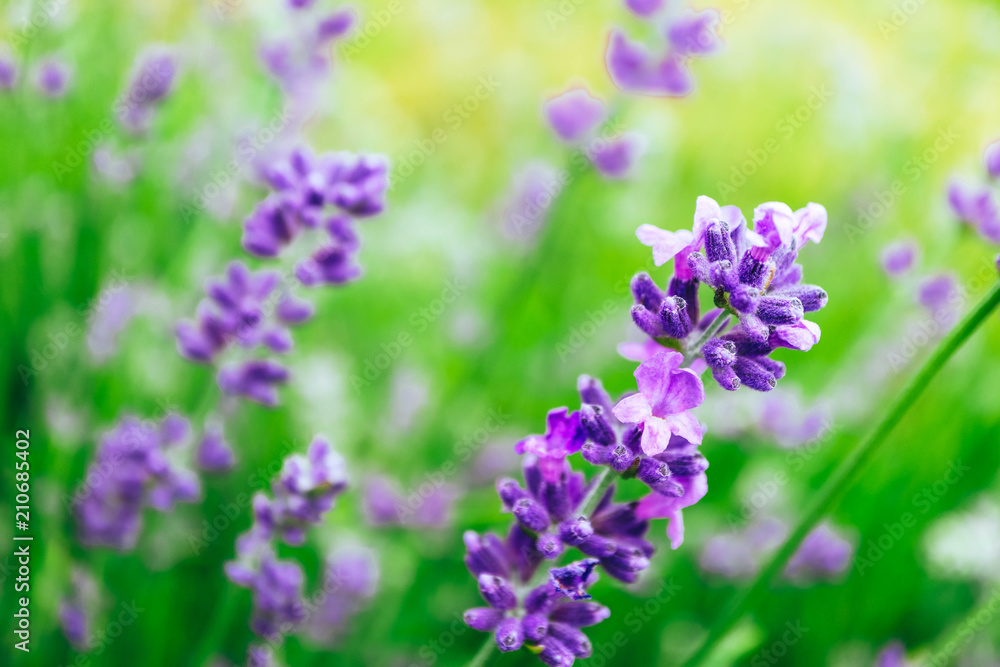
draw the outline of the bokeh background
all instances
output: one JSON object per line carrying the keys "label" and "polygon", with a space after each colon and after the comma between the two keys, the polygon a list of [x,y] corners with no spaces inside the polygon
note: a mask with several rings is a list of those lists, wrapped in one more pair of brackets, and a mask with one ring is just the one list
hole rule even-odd
{"label": "bokeh background", "polygon": [[[675,664],[691,650],[739,584],[701,572],[697,560],[706,540],[760,515],[791,519],[862,435],[934,343],[913,333],[932,319],[914,300],[920,277],[950,271],[963,291],[955,307],[965,312],[985,290],[996,248],[959,223],[946,207],[945,186],[951,174],[980,174],[982,148],[1000,134],[1000,6],[986,2],[722,0],[724,52],[694,64],[698,90],[682,100],[624,97],[609,82],[602,60],[609,27],[639,25],[613,0],[394,0],[357,3],[361,31],[332,50],[333,75],[317,85],[310,115],[290,121],[314,149],[384,152],[395,164],[388,212],[362,226],[364,278],[344,288],[316,291],[317,317],[298,331],[290,363],[294,376],[276,410],[244,404],[226,426],[240,463],[229,475],[205,478],[204,500],[162,515],[149,510],[137,550],[126,554],[82,548],[64,499],[81,480],[100,435],[125,413],[155,419],[171,409],[201,419],[214,381],[211,372],[176,354],[171,325],[194,312],[205,279],[240,257],[240,222],[264,193],[243,163],[229,185],[209,189],[240,143],[282,109],[282,94],[259,66],[257,46],[287,28],[287,12],[279,0],[127,3],[102,0],[4,3],[0,24],[16,60],[27,69],[15,91],[0,94],[0,360],[4,439],[30,428],[33,480],[32,653],[13,651],[13,572],[4,546],[2,664],[189,665],[205,653],[240,664],[249,641],[249,594],[226,581],[221,569],[251,517],[245,510],[195,554],[192,539],[260,474],[322,432],[348,460],[352,487],[304,548],[288,549],[315,579],[325,552],[351,543],[371,547],[380,559],[379,591],[332,650],[289,638],[287,665],[461,665],[475,653],[484,637],[456,622],[479,595],[463,564],[462,531],[501,529],[507,524],[492,486],[497,470],[517,470],[512,443],[541,429],[548,408],[576,404],[576,376],[598,375],[613,393],[632,389],[634,364],[618,357],[615,345],[633,335],[626,281],[650,261],[633,232],[643,222],[674,230],[689,226],[698,194],[751,211],[759,202],[822,203],[830,214],[826,238],[801,254],[807,280],[828,289],[830,305],[815,316],[824,336],[810,353],[784,351],[789,373],[776,390],[825,416],[823,435],[802,450],[761,425],[764,399],[744,389],[732,397],[713,387],[698,414],[709,427],[703,451],[710,461],[708,497],[686,513],[687,542],[671,552],[660,521],[650,530],[659,551],[642,581],[629,589],[603,579],[592,591],[614,616],[588,632],[598,652],[584,664]],[[908,510],[917,518],[869,567],[852,566],[833,582],[777,585],[723,646],[718,664],[863,665],[892,638],[916,650],[942,640],[995,587],[990,575],[940,567],[936,542],[996,563],[1000,518],[957,536],[933,527],[997,498],[1000,433],[1000,321],[993,316],[912,408],[886,448],[831,515],[864,554]],[[608,182],[586,168],[546,128],[539,105],[572,84],[613,100],[616,122],[647,137],[647,150],[630,180]],[[182,64],[175,92],[159,109],[149,136],[139,141],[105,125],[137,53],[150,43],[171,45]],[[142,609],[134,622],[81,663],[59,629],[57,612],[75,564],[95,574],[104,600],[98,630],[129,601]],[[372,527],[364,521],[364,488],[371,475],[392,477],[406,495],[442,476],[454,501],[447,520],[434,526]],[[520,174],[543,163],[570,174],[542,223],[513,233],[503,214]],[[88,316],[109,286],[126,283],[138,311],[103,355],[88,346]],[[32,64],[53,53],[74,69],[66,97],[46,100],[29,83]],[[70,153],[94,131],[136,172],[122,183],[97,172],[90,148],[74,166]],[[919,242],[923,256],[910,277],[889,281],[878,264],[883,245],[906,236]],[[966,665],[993,664],[1000,627],[992,617],[961,644]],[[4,447],[0,544],[13,544],[13,447]],[[790,622],[808,629],[781,657],[763,659],[761,651],[780,641]],[[82,330],[41,367],[32,358],[72,323]],[[666,582],[672,590],[649,616],[640,613]],[[954,484],[936,485],[955,462],[968,468]],[[620,630],[628,639],[609,659],[601,648]],[[500,665],[533,664],[524,651],[496,659]],[[926,510],[914,498],[931,489]]]}

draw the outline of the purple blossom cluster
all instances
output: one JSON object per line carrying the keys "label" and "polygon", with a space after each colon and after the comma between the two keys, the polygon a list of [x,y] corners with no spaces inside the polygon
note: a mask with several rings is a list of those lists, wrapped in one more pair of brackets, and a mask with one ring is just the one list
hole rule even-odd
{"label": "purple blossom cluster", "polygon": [[948,202],[952,211],[958,219],[974,228],[984,237],[992,242],[1000,244],[1000,208],[995,187],[997,179],[1000,179],[1000,140],[989,145],[984,152],[983,161],[988,180],[968,180],[954,177],[948,185],[947,194]]}
{"label": "purple blossom cluster", "polygon": [[327,558],[323,575],[320,595],[313,598],[317,606],[311,611],[305,632],[315,642],[329,646],[335,644],[344,634],[351,618],[358,614],[374,596],[378,586],[379,570],[374,554],[370,550],[361,548],[345,548],[337,551]]}
{"label": "purple blossom cluster", "polygon": [[459,496],[458,490],[451,485],[444,483],[425,483],[408,496],[401,492],[395,481],[385,476],[375,475],[368,479],[365,486],[364,510],[368,523],[373,526],[400,526],[407,527],[440,528],[447,526],[451,522],[452,506],[455,498]]}
{"label": "purple blossom cluster", "polygon": [[648,23],[655,36],[650,42],[633,40],[620,27],[612,31],[606,53],[606,63],[609,74],[615,85],[624,92],[643,95],[676,97],[690,94],[694,88],[694,80],[689,65],[691,59],[711,55],[719,50],[722,44],[716,32],[720,19],[718,12],[712,9],[697,11],[687,9],[677,12],[664,0],[625,0],[626,7],[634,14]]}
{"label": "purple blossom cluster", "polygon": [[35,86],[42,95],[52,98],[60,98],[66,94],[72,81],[72,71],[69,65],[53,56],[41,61],[35,69]]}
{"label": "purple blossom cluster", "polygon": [[292,545],[304,543],[306,530],[319,524],[326,512],[332,509],[336,497],[344,491],[347,483],[344,460],[324,438],[317,436],[310,444],[306,455],[291,455],[285,461],[278,478],[272,485],[272,498],[260,491],[253,498],[254,523],[250,530],[239,537],[236,544],[237,559],[225,564],[226,575],[235,584],[250,589],[253,595],[253,615],[250,626],[257,635],[272,640],[289,632],[306,618],[306,610],[302,592],[304,580],[303,570],[296,562],[279,560],[275,553],[275,542],[279,540]]}
{"label": "purple blossom cluster", "polygon": [[[775,202],[759,205],[754,212],[754,230],[750,230],[738,208],[720,205],[703,195],[697,201],[693,230],[666,231],[647,223],[637,229],[638,240],[652,248],[655,265],[659,266],[674,259],[674,274],[665,293],[647,273],[637,274],[631,283],[635,302],[631,312],[635,324],[655,342],[681,351],[688,358],[700,357],[711,371],[714,379],[726,390],[737,390],[742,384],[759,391],[770,391],[785,373],[784,364],[769,357],[779,347],[808,351],[820,338],[819,326],[803,317],[824,307],[829,297],[819,286],[802,283],[803,268],[796,261],[799,252],[809,241],[820,242],[827,224],[827,213],[821,205],[812,203],[794,213],[787,205]],[[699,319],[698,287],[704,282],[714,293],[715,309]]]}
{"label": "purple blossom cluster", "polygon": [[293,10],[296,28],[292,34],[284,38],[263,44],[259,50],[260,59],[268,73],[287,91],[293,94],[304,93],[327,73],[329,67],[327,50],[332,43],[347,36],[355,26],[357,19],[355,11],[349,7],[343,7],[331,13],[320,14],[312,10],[313,1],[292,0],[287,4]]}
{"label": "purple blossom cluster", "polygon": [[[207,298],[199,303],[194,321],[186,320],[179,322],[175,329],[178,352],[188,360],[214,365],[224,352],[235,345],[246,350],[262,349],[279,354],[291,351],[293,344],[288,327],[303,323],[313,315],[312,304],[295,297],[281,287],[281,275],[275,271],[252,272],[242,262],[234,261],[227,268],[225,276],[208,281],[205,287]],[[245,397],[265,405],[275,405],[278,401],[276,386],[288,381],[289,371],[281,364],[270,359],[256,358],[220,367],[217,376],[218,385],[227,394]]]}
{"label": "purple blossom cluster", "polygon": [[355,279],[362,273],[355,259],[360,244],[353,224],[356,220],[370,217],[383,212],[388,188],[388,163],[382,156],[353,154],[348,152],[330,153],[316,157],[306,150],[294,150],[287,158],[276,162],[265,169],[263,177],[273,192],[257,206],[244,223],[242,245],[247,252],[260,257],[277,257],[282,250],[309,230],[320,230],[323,239],[310,257],[295,268],[295,276],[306,286],[325,284],[339,285]]}
{"label": "purple blossom cluster", "polygon": [[176,461],[171,452],[188,439],[190,428],[188,421],[176,415],[169,415],[157,424],[145,423],[128,416],[102,438],[96,457],[88,469],[84,484],[74,499],[74,509],[82,542],[89,546],[107,546],[126,551],[134,547],[142,524],[142,511],[147,505],[161,511],[170,511],[177,502],[195,502],[201,494],[199,477]]}
{"label": "purple blossom cluster", "polygon": [[560,140],[568,144],[578,146],[586,157],[603,176],[612,179],[624,178],[629,174],[644,149],[643,137],[633,132],[627,132],[608,139],[596,136],[596,131],[607,119],[608,114],[605,103],[594,96],[585,88],[572,88],[548,101],[543,108],[547,122]]}
{"label": "purple blossom cluster", "polygon": [[[600,570],[623,583],[633,583],[649,564],[655,548],[646,538],[650,519],[668,519],[667,536],[675,550],[684,540],[683,511],[707,495],[707,460],[698,450],[706,430],[693,413],[706,399],[700,374],[710,367],[717,382],[731,390],[743,384],[767,392],[784,373],[784,366],[768,357],[778,347],[809,349],[819,338],[819,328],[802,318],[826,305],[827,295],[821,288],[801,283],[802,269],[794,260],[807,241],[820,242],[827,224],[825,208],[814,203],[796,212],[777,202],[757,207],[752,232],[737,208],[699,197],[692,231],[669,232],[647,224],[636,231],[640,241],[652,247],[656,266],[674,260],[674,275],[665,293],[646,272],[635,275],[632,282],[634,321],[650,340],[628,350],[640,364],[634,373],[638,390],[614,401],[598,380],[585,375],[578,379],[581,409],[556,408],[548,413],[545,434],[529,435],[514,446],[522,457],[523,483],[507,477],[497,481],[502,507],[515,518],[505,540],[493,534],[465,533],[466,561],[488,606],[466,611],[465,620],[470,627],[492,634],[501,652],[528,646],[547,665],[568,665],[592,652],[580,628],[606,619],[610,610],[585,599]],[[843,555],[839,539],[824,529],[811,535],[788,568],[794,577],[836,569]],[[638,501],[614,503],[615,480],[638,479],[648,490]],[[559,106],[552,110],[568,138],[586,131],[580,110],[561,118]],[[703,282],[713,290],[716,310],[699,318],[698,288]],[[571,468],[571,457],[576,454],[600,470],[589,479]],[[558,568],[557,562],[573,548],[587,557]],[[600,118],[600,109],[593,105],[590,118]]]}

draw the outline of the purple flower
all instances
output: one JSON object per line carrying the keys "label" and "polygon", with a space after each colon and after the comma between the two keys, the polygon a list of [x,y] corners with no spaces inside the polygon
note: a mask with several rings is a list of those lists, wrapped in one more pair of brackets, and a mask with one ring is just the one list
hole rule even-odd
{"label": "purple flower", "polygon": [[665,0],[625,0],[625,4],[628,9],[638,16],[644,18],[650,18],[662,10],[665,5]]}
{"label": "purple flower", "polygon": [[285,366],[268,359],[246,361],[238,364],[225,366],[218,371],[217,380],[218,385],[225,394],[235,396],[241,396],[267,406],[274,406],[278,404],[277,386],[287,383],[290,374]]}
{"label": "purple flower", "polygon": [[350,8],[344,8],[333,13],[320,21],[317,30],[317,34],[318,40],[322,43],[344,38],[353,30],[357,22],[357,16],[355,11]]}
{"label": "purple flower", "polygon": [[911,238],[891,243],[883,249],[881,258],[882,268],[890,278],[898,278],[910,270],[916,262],[919,256],[919,246]]}
{"label": "purple flower", "polygon": [[18,77],[18,69],[16,64],[9,54],[0,54],[0,90],[11,90],[16,84]]}
{"label": "purple flower", "polygon": [[698,12],[690,10],[685,11],[668,26],[667,33],[667,38],[675,53],[688,56],[704,56],[715,52],[721,48],[722,44],[716,32],[720,19],[719,13],[714,8]]}
{"label": "purple flower", "polygon": [[333,644],[343,636],[351,618],[359,612],[375,594],[379,577],[379,568],[374,552],[360,548],[341,548],[327,559],[322,581],[321,594],[316,596],[320,601],[317,608],[310,615],[306,632],[312,640],[327,645]]}
{"label": "purple flower", "polygon": [[83,652],[91,648],[91,616],[98,601],[97,585],[93,578],[84,570],[73,567],[71,593],[59,601],[58,614],[59,623],[68,641],[79,651]]}
{"label": "purple flower", "polygon": [[65,95],[69,86],[71,77],[71,71],[68,65],[51,58],[44,61],[37,67],[35,75],[35,84],[40,93],[51,98],[57,98]]}
{"label": "purple flower", "polygon": [[785,567],[784,574],[787,578],[795,580],[813,580],[817,578],[832,578],[841,574],[849,567],[854,551],[854,544],[836,532],[828,523],[824,522],[809,533]]}
{"label": "purple flower", "polygon": [[671,435],[675,434],[694,444],[701,444],[704,428],[689,411],[704,402],[704,387],[699,377],[689,369],[679,368],[684,356],[674,350],[664,350],[639,366],[635,372],[639,393],[623,398],[614,408],[614,416],[623,423],[643,424],[643,431],[641,441],[642,451],[651,456],[663,452],[669,443]]}
{"label": "purple flower", "polygon": [[687,262],[688,255],[697,250],[704,244],[706,229],[710,221],[717,220],[726,223],[732,233],[736,234],[745,229],[745,219],[737,206],[720,207],[712,198],[705,196],[698,196],[696,203],[693,229],[669,232],[650,224],[640,225],[636,232],[637,238],[645,245],[652,247],[655,266],[661,266],[676,257],[675,273],[678,277],[691,278],[691,272]]}
{"label": "purple flower", "polygon": [[681,510],[695,504],[705,496],[708,490],[707,476],[704,472],[692,477],[681,478],[680,484],[683,488],[683,494],[677,497],[671,497],[660,494],[650,494],[640,501],[636,510],[636,516],[642,519],[657,519],[664,518],[668,519],[667,535],[670,540],[672,549],[678,549],[684,541],[684,524]]}
{"label": "purple flower", "polygon": [[993,191],[989,186],[972,184],[954,178],[948,185],[948,201],[955,215],[962,221],[974,227],[986,238],[995,243],[1000,243],[1000,209]]}
{"label": "purple flower", "polygon": [[919,284],[917,297],[919,302],[933,314],[943,313],[954,310],[956,298],[959,294],[958,282],[952,274],[943,273],[928,277]]}
{"label": "purple flower", "polygon": [[645,148],[645,141],[639,134],[628,132],[607,141],[595,142],[590,151],[589,156],[596,169],[607,178],[614,179],[621,179],[627,177],[638,160]]}
{"label": "purple flower", "polygon": [[996,141],[987,146],[984,152],[983,157],[984,165],[988,174],[992,178],[1000,178],[1000,141]]}
{"label": "purple flower", "polygon": [[343,459],[324,438],[317,436],[312,441],[305,456],[297,454],[287,457],[278,478],[272,482],[273,499],[262,492],[255,495],[253,501],[254,523],[251,529],[239,537],[236,545],[237,559],[224,564],[226,576],[235,583],[252,591],[254,610],[250,626],[258,635],[271,639],[287,633],[307,618],[302,594],[303,576],[300,566],[296,562],[276,560],[273,540],[279,538],[289,544],[298,545],[304,542],[306,529],[320,523],[324,514],[332,508],[335,498],[347,487]]}
{"label": "purple flower", "polygon": [[152,49],[138,57],[126,91],[115,107],[118,119],[126,129],[135,134],[146,131],[151,121],[154,109],[171,93],[178,69],[175,58],[168,52],[158,49]]}
{"label": "purple flower", "polygon": [[874,667],[906,667],[906,650],[904,645],[899,640],[895,640],[884,646],[877,656]]}
{"label": "purple flower", "polygon": [[134,547],[142,524],[142,511],[146,504],[162,511],[170,510],[175,502],[192,502],[201,494],[198,478],[169,460],[165,451],[186,438],[187,421],[172,415],[159,423],[145,422],[129,417],[125,418],[102,439],[95,458],[80,489],[74,497],[73,506],[82,542],[89,546],[108,546],[125,551]]}
{"label": "purple flower", "polygon": [[298,150],[292,152],[286,159],[272,164],[265,170],[264,177],[274,192],[257,206],[244,223],[242,245],[247,252],[264,257],[276,257],[283,248],[308,230],[320,230],[317,248],[312,257],[298,266],[295,274],[305,284],[342,284],[355,278],[361,273],[354,260],[359,244],[353,225],[355,220],[376,215],[384,209],[388,182],[388,164],[384,158],[346,153],[327,154],[316,158],[306,151]]}
{"label": "purple flower", "polygon": [[546,163],[534,162],[525,166],[514,178],[510,190],[505,196],[500,216],[504,234],[513,239],[532,239],[545,223],[552,204],[564,185],[564,174]]}
{"label": "purple flower", "polygon": [[604,102],[594,97],[585,88],[574,88],[547,102],[542,109],[549,124],[561,140],[570,143],[580,145],[582,151],[602,175],[611,179],[625,178],[637,161],[645,147],[642,137],[634,133],[627,133],[608,139],[596,136],[596,128],[604,121],[606,114]]}
{"label": "purple flower", "polygon": [[628,93],[645,95],[678,97],[690,94],[694,88],[694,81],[683,56],[677,53],[670,53],[662,57],[655,57],[643,43],[630,40],[622,30],[616,30],[611,33],[606,54],[606,66],[612,82],[620,89]]}
{"label": "purple flower", "polygon": [[604,102],[593,96],[585,88],[573,88],[546,102],[544,106],[545,117],[555,133],[565,142],[575,142],[585,137],[596,129],[606,119],[606,111]]}
{"label": "purple flower", "polygon": [[235,465],[235,456],[232,449],[225,439],[221,428],[217,425],[207,426],[199,442],[196,452],[196,460],[199,467],[203,470],[210,472],[222,472],[230,470]]}
{"label": "purple flower", "polygon": [[446,484],[436,485],[426,492],[422,488],[406,497],[402,494],[395,482],[384,476],[371,476],[365,485],[364,509],[367,521],[374,526],[385,526],[390,525],[410,527],[439,528],[446,527],[450,522],[453,502],[459,493],[451,486]]}
{"label": "purple flower", "polygon": [[532,454],[538,457],[540,469],[544,478],[549,481],[557,480],[562,471],[562,461],[569,455],[579,451],[586,439],[580,424],[579,412],[570,413],[566,407],[549,410],[546,421],[546,431],[544,435],[531,435],[515,444],[515,451],[519,454]]}

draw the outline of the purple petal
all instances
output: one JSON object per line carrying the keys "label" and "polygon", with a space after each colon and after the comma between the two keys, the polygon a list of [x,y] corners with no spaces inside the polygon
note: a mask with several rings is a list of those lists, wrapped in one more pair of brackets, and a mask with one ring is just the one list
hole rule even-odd
{"label": "purple petal", "polygon": [[546,102],[543,108],[544,115],[555,133],[565,142],[576,142],[597,128],[606,118],[605,104],[599,99],[591,95],[585,88],[574,88]]}

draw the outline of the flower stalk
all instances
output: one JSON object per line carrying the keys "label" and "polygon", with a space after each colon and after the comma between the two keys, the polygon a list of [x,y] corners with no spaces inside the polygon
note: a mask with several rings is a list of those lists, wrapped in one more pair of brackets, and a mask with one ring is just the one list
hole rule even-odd
{"label": "flower stalk", "polygon": [[873,431],[842,463],[814,498],[808,509],[786,542],[748,588],[734,600],[712,627],[704,642],[685,664],[689,667],[702,665],[717,645],[743,616],[754,607],[766,591],[769,584],[784,567],[806,537],[825,515],[830,512],[883,446],[891,433],[944,365],[975,331],[1000,305],[1000,283],[996,283],[991,289],[965,318],[940,344],[899,396]]}

